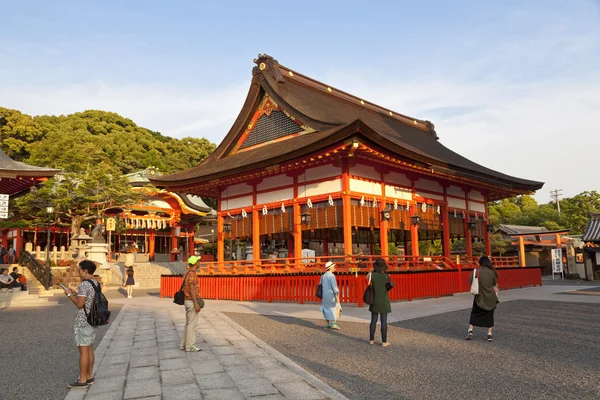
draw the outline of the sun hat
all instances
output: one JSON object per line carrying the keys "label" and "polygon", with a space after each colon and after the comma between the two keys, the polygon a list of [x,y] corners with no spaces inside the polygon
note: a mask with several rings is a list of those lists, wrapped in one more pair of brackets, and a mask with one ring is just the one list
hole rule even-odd
{"label": "sun hat", "polygon": [[336,264],[330,261],[328,261],[325,265],[325,269],[328,270],[336,266]]}
{"label": "sun hat", "polygon": [[373,266],[375,271],[378,272],[383,272],[387,271],[388,267],[383,258],[376,258]]}
{"label": "sun hat", "polygon": [[193,265],[197,263],[200,259],[199,257],[195,256],[190,256],[187,261],[188,265]]}

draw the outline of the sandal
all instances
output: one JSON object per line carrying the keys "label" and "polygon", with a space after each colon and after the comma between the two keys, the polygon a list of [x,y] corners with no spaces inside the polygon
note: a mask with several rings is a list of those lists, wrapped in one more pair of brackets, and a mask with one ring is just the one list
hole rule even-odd
{"label": "sandal", "polygon": [[193,347],[189,350],[185,350],[188,352],[199,352],[202,350],[198,348],[194,346],[195,347]]}

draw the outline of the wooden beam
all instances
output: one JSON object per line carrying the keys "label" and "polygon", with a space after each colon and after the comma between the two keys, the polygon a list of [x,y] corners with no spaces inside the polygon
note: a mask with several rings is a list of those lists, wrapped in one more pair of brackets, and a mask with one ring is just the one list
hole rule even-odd
{"label": "wooden beam", "polygon": [[521,235],[521,237],[519,237],[519,258],[521,266],[522,267],[526,267],[525,249],[524,246],[524,239]]}

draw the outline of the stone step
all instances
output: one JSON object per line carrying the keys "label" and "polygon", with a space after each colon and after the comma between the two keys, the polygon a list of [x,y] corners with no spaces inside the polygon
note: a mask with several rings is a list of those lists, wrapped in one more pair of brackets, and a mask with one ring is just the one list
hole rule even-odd
{"label": "stone step", "polygon": [[0,293],[0,308],[19,307],[53,306],[60,304],[55,300],[50,301],[47,297],[43,298],[25,291],[16,291],[10,292],[3,290]]}

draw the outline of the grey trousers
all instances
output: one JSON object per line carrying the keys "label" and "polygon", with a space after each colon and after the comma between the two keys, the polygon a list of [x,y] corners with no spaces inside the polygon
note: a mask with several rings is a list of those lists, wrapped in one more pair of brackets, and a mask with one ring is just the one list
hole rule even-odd
{"label": "grey trousers", "polygon": [[195,346],[196,342],[196,329],[198,321],[198,314],[195,309],[194,302],[191,300],[185,300],[184,306],[186,311],[186,323],[184,327],[181,343],[180,347],[187,351],[191,350]]}

